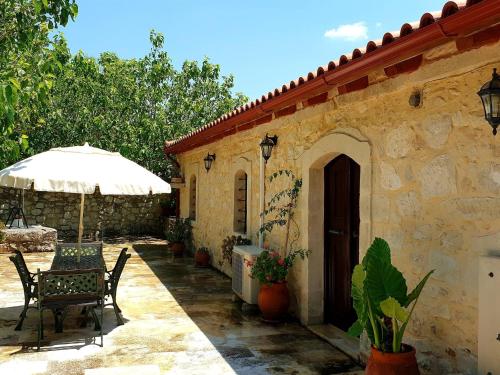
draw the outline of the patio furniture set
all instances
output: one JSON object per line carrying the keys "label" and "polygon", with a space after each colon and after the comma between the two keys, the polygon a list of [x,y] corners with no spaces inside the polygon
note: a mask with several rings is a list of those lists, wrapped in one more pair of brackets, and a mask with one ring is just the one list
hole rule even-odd
{"label": "patio furniture set", "polygon": [[[25,302],[17,324],[14,330],[21,330],[28,308],[37,308],[39,316],[37,350],[40,350],[41,342],[44,336],[43,314],[45,310],[52,310],[55,321],[55,332],[63,332],[63,322],[69,306],[83,307],[82,313],[87,317],[90,311],[95,324],[94,329],[99,330],[101,341],[100,346],[103,346],[103,315],[105,306],[113,306],[118,325],[124,324],[122,317],[120,316],[121,310],[117,304],[116,299],[117,288],[124,266],[131,255],[127,253],[127,248],[122,249],[112,270],[107,270],[102,251],[102,242],[76,244],[72,243],[58,244],[50,270],[44,271],[37,270],[37,274],[30,272],[26,264],[22,253],[16,250],[14,255],[9,258],[15,265],[23,285]],[[31,301],[36,302],[35,306],[30,306]],[[106,298],[111,298],[111,302],[106,303]],[[95,311],[99,308],[100,316]]]}
{"label": "patio furniture set", "polygon": [[[112,304],[119,325],[123,324],[116,298],[117,285],[126,262],[130,256],[125,248],[121,252],[113,270],[107,271],[102,254],[102,243],[82,243],[85,194],[95,194],[97,186],[101,195],[136,195],[167,194],[171,193],[171,186],[159,177],[117,153],[91,147],[86,142],[84,146],[57,148],[32,156],[0,171],[0,186],[25,190],[30,189],[36,191],[73,193],[80,194],[80,210],[77,243],[57,245],[55,255],[50,270],[33,273],[29,272],[21,252],[17,251],[10,259],[15,263],[24,288],[25,302],[16,330],[21,329],[30,301],[35,301],[39,314],[38,337],[38,351],[43,337],[43,312],[51,309],[54,315],[56,332],[61,332],[66,312],[68,306],[81,306],[86,317],[90,311],[94,319],[95,329],[100,331],[102,347],[102,323],[104,307]],[[111,297],[113,302],[106,304],[106,297]],[[100,319],[97,315],[96,308],[100,309]]]}

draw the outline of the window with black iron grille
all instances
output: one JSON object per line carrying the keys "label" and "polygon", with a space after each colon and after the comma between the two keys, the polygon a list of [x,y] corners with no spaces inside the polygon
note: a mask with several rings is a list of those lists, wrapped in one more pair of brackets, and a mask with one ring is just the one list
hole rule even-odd
{"label": "window with black iron grille", "polygon": [[196,188],[196,176],[193,175],[190,179],[189,196],[189,218],[192,220],[196,220],[196,197],[197,193]]}
{"label": "window with black iron grille", "polygon": [[247,233],[247,186],[248,179],[247,174],[243,171],[238,171],[235,176],[234,207],[234,231],[238,233]]}

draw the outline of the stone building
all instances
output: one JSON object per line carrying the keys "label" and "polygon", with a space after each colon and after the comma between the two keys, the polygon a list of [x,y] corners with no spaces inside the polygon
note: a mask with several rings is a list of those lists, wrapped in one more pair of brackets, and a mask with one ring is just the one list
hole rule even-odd
{"label": "stone building", "polygon": [[[221,261],[221,243],[226,236],[241,232],[256,243],[263,202],[282,187],[263,178],[280,169],[289,169],[304,180],[296,214],[300,235],[300,246],[313,251],[308,259],[297,264],[289,278],[294,312],[306,326],[328,323],[336,320],[324,313],[334,304],[325,286],[336,270],[324,259],[331,257],[332,241],[347,241],[360,251],[353,257],[360,260],[374,237],[384,237],[391,246],[394,264],[402,271],[411,287],[431,269],[436,270],[423,292],[407,334],[407,341],[416,346],[421,369],[430,373],[477,373],[479,351],[479,265],[480,257],[500,248],[500,146],[485,119],[478,89],[491,78],[493,68],[500,68],[500,0],[471,1],[461,4],[449,1],[440,12],[424,14],[418,23],[404,23],[399,33],[386,33],[380,41],[370,41],[364,49],[357,49],[289,83],[177,140],[165,143],[165,153],[177,156],[185,182],[180,185],[180,216],[192,218],[196,245],[210,247],[214,266],[231,275],[230,265]],[[350,217],[351,223],[359,219],[359,229],[333,239],[329,236],[335,228],[326,228],[339,217]],[[263,162],[259,145],[266,135],[279,137],[267,165]],[[283,231],[276,230],[268,238],[273,248],[283,245]],[[204,159],[208,153],[217,155],[208,172],[204,167]],[[346,272],[343,277],[348,285],[350,275]],[[496,354],[500,359],[500,349],[495,347]],[[244,188],[247,194],[236,194]]]}

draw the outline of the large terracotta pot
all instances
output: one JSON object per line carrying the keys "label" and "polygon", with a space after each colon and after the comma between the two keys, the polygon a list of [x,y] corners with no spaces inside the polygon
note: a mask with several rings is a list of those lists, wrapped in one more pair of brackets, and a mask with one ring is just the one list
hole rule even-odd
{"label": "large terracotta pot", "polygon": [[400,353],[385,353],[380,351],[373,347],[371,349],[371,354],[368,360],[367,366],[365,370],[365,374],[370,375],[418,375],[420,374],[415,356],[416,352],[414,348],[408,345],[402,345],[405,351]]}
{"label": "large terracotta pot", "polygon": [[263,284],[261,285],[258,297],[258,305],[263,315],[263,319],[267,321],[277,321],[281,320],[288,310],[289,306],[289,292],[286,281],[283,282],[270,284]]}
{"label": "large terracotta pot", "polygon": [[181,242],[175,242],[170,244],[170,249],[171,249],[173,254],[175,257],[179,257],[183,256],[185,249],[185,244]]}
{"label": "large terracotta pot", "polygon": [[207,267],[209,264],[210,259],[210,255],[209,254],[205,252],[199,252],[198,250],[195,254],[195,262],[196,266],[201,267]]}

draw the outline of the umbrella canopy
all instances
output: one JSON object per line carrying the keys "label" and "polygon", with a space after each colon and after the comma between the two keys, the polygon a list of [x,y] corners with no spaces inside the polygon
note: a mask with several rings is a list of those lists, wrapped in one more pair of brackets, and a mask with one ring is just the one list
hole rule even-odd
{"label": "umbrella canopy", "polygon": [[[65,148],[55,148],[28,158],[0,171],[0,186],[28,189],[33,185],[35,191],[77,193],[81,195],[79,230],[78,237],[78,247],[79,251],[83,232],[83,214],[85,194],[93,194],[98,185],[101,195],[141,195],[171,193],[170,185],[157,176],[135,163],[123,157],[119,154],[92,147],[85,143],[85,145]],[[78,260],[81,255],[78,251]]]}
{"label": "umbrella canopy", "polygon": [[95,187],[99,186],[100,193],[104,195],[141,195],[171,193],[170,185],[157,176],[135,163],[125,158],[119,154],[92,147],[87,144],[80,146],[61,148],[55,148],[28,158],[0,171],[0,186],[28,189],[33,185],[34,190],[39,191],[91,194],[95,192]]}

